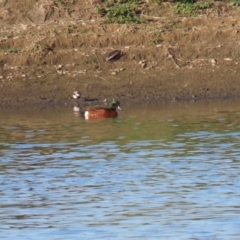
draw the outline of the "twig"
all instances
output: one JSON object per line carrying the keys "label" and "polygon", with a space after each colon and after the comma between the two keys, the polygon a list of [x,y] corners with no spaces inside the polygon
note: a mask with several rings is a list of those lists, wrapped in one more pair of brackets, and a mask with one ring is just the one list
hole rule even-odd
{"label": "twig", "polygon": [[181,68],[177,63],[175,56],[172,54],[171,53],[169,48],[168,47],[167,52],[168,57],[170,57],[175,65],[176,67],[180,69]]}
{"label": "twig", "polygon": [[100,69],[101,67],[101,65],[98,57],[96,53],[95,52],[94,50],[94,55],[96,56],[99,66]]}
{"label": "twig", "polygon": [[[87,0],[88,4],[91,6],[90,9],[92,9],[94,12],[94,7],[91,1]],[[88,9],[89,9],[89,8],[88,8]]]}
{"label": "twig", "polygon": [[31,18],[26,15],[28,14],[24,14],[25,17],[32,23],[34,23],[32,19]]}
{"label": "twig", "polygon": [[143,14],[140,14],[140,15],[149,19],[161,19],[162,17],[151,16]]}
{"label": "twig", "polygon": [[108,84],[109,82],[106,78],[100,77],[98,78],[105,80]]}

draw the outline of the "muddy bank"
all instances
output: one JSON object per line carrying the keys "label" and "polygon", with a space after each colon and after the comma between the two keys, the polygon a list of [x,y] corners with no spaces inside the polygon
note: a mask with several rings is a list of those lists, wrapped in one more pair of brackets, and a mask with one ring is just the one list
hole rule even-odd
{"label": "muddy bank", "polygon": [[72,91],[76,89],[82,92],[83,97],[104,99],[105,98],[116,98],[125,101],[170,101],[193,100],[240,97],[239,72],[239,68],[235,68],[203,69],[186,69],[158,71],[151,70],[147,74],[135,71],[124,71],[117,74],[116,76],[87,74],[77,79],[73,79],[65,76],[55,76],[58,74],[53,74],[46,77],[33,79],[30,85],[28,80],[19,79],[12,82],[5,82],[0,90],[1,96],[1,106],[35,105],[40,104],[45,105],[72,104],[71,95]]}
{"label": "muddy bank", "polygon": [[[15,106],[45,104],[72,104],[71,93],[75,90],[81,91],[84,97],[95,98],[117,98],[121,101],[134,100],[153,101],[174,101],[183,100],[240,97],[239,62],[240,26],[239,16],[240,10],[219,3],[210,11],[194,17],[189,17],[175,15],[171,6],[163,6],[152,7],[148,5],[150,22],[139,24],[105,24],[102,19],[95,15],[93,9],[87,7],[85,1],[70,5],[74,10],[68,12],[57,5],[49,5],[52,1],[40,1],[32,5],[30,0],[27,6],[16,6],[6,0],[0,12],[1,29],[0,34],[0,84],[1,106]],[[114,49],[118,49],[124,52],[122,57],[115,61],[106,61],[107,54]],[[24,8],[26,12],[16,11],[17,7]],[[159,7],[159,13],[155,8]],[[50,9],[48,13],[46,6]]]}

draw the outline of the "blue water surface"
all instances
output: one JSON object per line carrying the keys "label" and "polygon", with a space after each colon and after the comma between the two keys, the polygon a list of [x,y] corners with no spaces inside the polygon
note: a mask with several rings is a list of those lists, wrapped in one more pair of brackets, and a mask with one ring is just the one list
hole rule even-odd
{"label": "blue water surface", "polygon": [[126,104],[124,112],[116,119],[86,121],[73,114],[71,108],[36,110],[1,111],[0,147],[0,239],[13,240],[28,240],[52,239],[56,240],[77,239],[95,240],[100,239],[207,239],[239,239],[240,233],[240,113],[239,103],[186,103],[130,105]]}

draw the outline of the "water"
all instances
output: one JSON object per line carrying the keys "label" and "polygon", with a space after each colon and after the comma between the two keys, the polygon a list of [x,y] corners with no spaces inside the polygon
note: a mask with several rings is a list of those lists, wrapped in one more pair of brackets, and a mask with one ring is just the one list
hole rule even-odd
{"label": "water", "polygon": [[71,108],[12,110],[0,110],[0,239],[54,239],[58,240],[65,239],[187,239],[239,239],[240,233],[240,113],[240,104],[236,101],[220,101],[216,102],[153,104],[122,104],[125,111],[120,113],[117,119],[98,120],[86,121],[74,115]]}

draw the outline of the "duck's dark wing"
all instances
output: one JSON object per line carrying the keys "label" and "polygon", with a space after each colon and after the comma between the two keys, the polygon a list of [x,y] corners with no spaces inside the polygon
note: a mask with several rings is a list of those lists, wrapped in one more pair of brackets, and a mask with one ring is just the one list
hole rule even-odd
{"label": "duck's dark wing", "polygon": [[108,110],[109,108],[99,105],[94,105],[96,106],[90,106],[85,109],[87,110]]}

